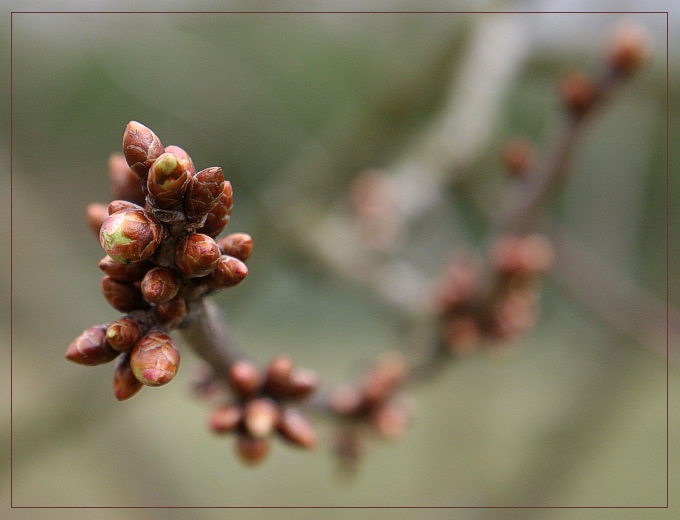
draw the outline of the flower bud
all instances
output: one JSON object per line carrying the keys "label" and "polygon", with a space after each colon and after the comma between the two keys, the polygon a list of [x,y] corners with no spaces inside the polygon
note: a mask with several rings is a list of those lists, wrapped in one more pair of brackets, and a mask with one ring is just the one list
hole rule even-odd
{"label": "flower bud", "polygon": [[206,235],[197,233],[188,236],[181,242],[176,251],[175,260],[177,268],[184,274],[189,277],[201,277],[210,274],[216,267],[220,258],[219,248],[214,240],[210,237]]}
{"label": "flower bud", "polygon": [[161,323],[165,324],[168,327],[173,328],[180,324],[186,315],[187,309],[185,300],[179,296],[169,301],[157,304],[155,311],[157,316]]}
{"label": "flower bud", "polygon": [[163,153],[153,164],[150,169],[147,181],[147,188],[150,201],[155,207],[163,209],[176,209],[182,201],[188,186],[190,177],[185,167],[178,157],[171,153]]}
{"label": "flower bud", "polygon": [[270,443],[268,439],[264,438],[255,438],[245,435],[239,435],[236,444],[236,452],[240,459],[246,464],[253,465],[263,460],[268,452]]}
{"label": "flower bud", "polygon": [[98,237],[100,232],[101,226],[108,216],[107,206],[97,203],[92,203],[87,206],[86,211],[86,217],[89,227]]}
{"label": "flower bud", "polygon": [[87,329],[70,344],[65,355],[66,359],[79,364],[89,366],[93,366],[109,362],[115,358],[120,353],[107,345],[105,338],[108,325],[97,325]]}
{"label": "flower bud", "polygon": [[135,282],[141,280],[151,265],[148,261],[142,261],[131,264],[123,264],[113,260],[110,256],[106,256],[99,262],[98,266],[103,273],[115,280],[125,282]]}
{"label": "flower bud", "polygon": [[363,381],[362,388],[364,399],[371,403],[374,403],[384,399],[396,389],[406,378],[408,369],[404,359],[400,354],[392,353],[381,357],[373,369],[369,371]]}
{"label": "flower bud", "polygon": [[132,171],[145,183],[150,168],[154,161],[165,151],[159,139],[150,129],[135,121],[130,121],[126,127],[123,139],[123,152],[126,160]]}
{"label": "flower bud", "polygon": [[145,275],[141,283],[140,287],[142,294],[147,301],[151,303],[159,303],[166,302],[174,298],[181,287],[182,279],[181,275],[177,271],[163,267],[156,267],[148,271]]}
{"label": "flower bud", "polygon": [[116,198],[132,202],[140,205],[143,204],[145,199],[140,180],[137,176],[129,167],[123,154],[117,152],[110,155],[108,163],[109,177],[111,190]]}
{"label": "flower bud", "polygon": [[253,245],[253,240],[250,235],[243,233],[234,233],[220,239],[217,242],[222,254],[234,257],[244,262],[251,256]]}
{"label": "flower bud", "polygon": [[133,374],[130,364],[130,353],[124,353],[118,360],[115,367],[113,379],[113,384],[114,394],[118,401],[128,400],[142,389],[143,385]]}
{"label": "flower bud", "polygon": [[391,400],[375,408],[371,415],[371,420],[373,425],[382,436],[390,440],[396,440],[402,437],[406,429],[408,419],[406,410],[396,402]]}
{"label": "flower bud", "polygon": [[239,425],[243,416],[241,408],[233,405],[227,405],[214,409],[209,416],[209,426],[210,430],[216,433],[227,433],[236,429]]}
{"label": "flower bud", "polygon": [[313,427],[307,418],[295,408],[286,408],[281,412],[278,426],[278,430],[282,435],[286,439],[294,444],[304,448],[313,448],[316,444],[316,436]]}
{"label": "flower bud", "polygon": [[248,273],[248,268],[243,262],[236,258],[225,255],[221,255],[213,272],[206,279],[208,285],[211,289],[218,290],[224,289],[235,286],[244,280]]}
{"label": "flower bud", "polygon": [[576,73],[571,74],[564,79],[560,86],[563,101],[567,109],[575,116],[582,116],[590,110],[596,102],[598,95],[598,91],[596,86],[589,77],[582,73]]}
{"label": "flower bud", "polygon": [[529,167],[534,159],[534,150],[532,144],[527,139],[521,138],[516,138],[506,141],[502,154],[503,161],[509,173],[514,177],[521,178],[525,176]]}
{"label": "flower bud", "polygon": [[108,303],[118,311],[126,313],[138,309],[144,309],[149,305],[145,302],[138,288],[131,284],[114,280],[108,276],[103,276],[101,283],[102,291]]}
{"label": "flower bud", "polygon": [[289,377],[287,394],[286,397],[290,399],[297,400],[305,399],[307,397],[313,392],[315,391],[319,384],[319,379],[316,373],[310,370],[303,368],[294,368],[291,372]]}
{"label": "flower bud", "polygon": [[106,343],[112,348],[120,352],[126,351],[132,348],[142,336],[144,331],[142,325],[137,321],[129,317],[124,317],[113,322],[108,328],[106,332]]}
{"label": "flower bud", "polygon": [[247,360],[239,360],[231,364],[229,371],[229,380],[232,391],[240,397],[247,397],[256,393],[262,387],[262,377],[257,367]]}
{"label": "flower bud", "polygon": [[223,190],[218,203],[207,215],[206,220],[203,226],[199,231],[212,237],[218,236],[224,229],[229,222],[233,207],[233,193],[230,181],[224,181]]}
{"label": "flower bud", "polygon": [[191,158],[187,152],[183,149],[175,145],[170,145],[165,148],[165,152],[173,154],[177,156],[184,167],[190,175],[195,175],[196,171],[194,164]]}
{"label": "flower bud", "polygon": [[290,384],[290,375],[293,369],[293,364],[291,359],[286,356],[278,356],[270,361],[266,371],[265,388],[270,395],[276,398],[285,396],[289,390]]}
{"label": "flower bud", "polygon": [[616,28],[611,35],[607,46],[606,59],[610,67],[616,72],[622,74],[629,74],[642,65],[648,58],[651,53],[652,48],[652,44],[650,36],[644,28],[636,24],[630,22],[621,25]]}
{"label": "flower bud", "polygon": [[357,413],[363,405],[363,396],[360,390],[354,386],[349,384],[343,384],[333,390],[330,396],[330,401],[329,403],[333,411],[341,415],[351,415]]}
{"label": "flower bud", "polygon": [[142,207],[134,203],[124,200],[115,200],[110,202],[108,208],[108,214],[111,215],[120,211],[131,209],[135,209],[142,210]]}
{"label": "flower bud", "polygon": [[256,438],[261,438],[268,437],[272,432],[276,426],[278,421],[279,411],[275,403],[269,399],[263,398],[260,398],[249,401],[244,409],[244,413],[243,422],[245,430],[252,436]]}
{"label": "flower bud", "polygon": [[155,251],[160,243],[163,229],[158,221],[151,215],[140,209],[130,209],[117,212],[107,218],[102,225],[100,233],[100,243],[109,256],[116,261],[127,264],[138,262],[150,257]]}
{"label": "flower bud", "polygon": [[190,183],[184,203],[185,212],[188,218],[199,218],[209,213],[218,203],[223,192],[224,184],[224,176],[221,168],[217,167],[210,167],[199,172],[194,176],[190,178]]}
{"label": "flower bud", "polygon": [[136,343],[131,353],[130,364],[135,377],[143,384],[149,386],[161,386],[167,384],[173,379],[177,372],[180,360],[179,353],[170,337],[160,330],[152,330]]}

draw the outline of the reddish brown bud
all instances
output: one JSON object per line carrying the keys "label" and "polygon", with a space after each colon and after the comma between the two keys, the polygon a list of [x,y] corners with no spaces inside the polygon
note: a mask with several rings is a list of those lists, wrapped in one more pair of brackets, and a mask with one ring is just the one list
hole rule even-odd
{"label": "reddish brown bud", "polygon": [[190,178],[190,183],[184,203],[185,212],[188,218],[196,218],[204,216],[212,210],[218,203],[223,192],[224,184],[224,176],[221,168],[217,167],[210,167],[199,172],[194,176]]}
{"label": "reddish brown bud", "polygon": [[392,401],[387,402],[375,408],[372,413],[371,419],[374,426],[381,435],[386,438],[392,440],[396,440],[402,437],[406,429],[407,423],[407,414],[405,409],[397,403]]}
{"label": "reddish brown bud", "polygon": [[446,323],[443,334],[445,342],[449,351],[455,354],[466,354],[474,350],[477,346],[481,338],[481,333],[480,328],[476,320],[469,316],[457,316],[452,318]]}
{"label": "reddish brown bud", "polygon": [[268,437],[272,432],[278,423],[279,411],[275,403],[269,399],[263,398],[258,398],[248,402],[244,409],[243,423],[245,429],[252,437],[259,438]]}
{"label": "reddish brown bud", "polygon": [[93,366],[109,362],[115,358],[119,353],[107,345],[105,340],[106,332],[108,325],[97,325],[87,329],[71,343],[67,350],[65,357],[69,360],[76,363],[88,366]]}
{"label": "reddish brown bud", "polygon": [[130,209],[117,212],[107,218],[102,225],[100,233],[100,243],[109,256],[116,261],[127,264],[138,262],[150,257],[154,253],[161,241],[162,228],[159,222],[151,215],[140,209]]}
{"label": "reddish brown bud", "polygon": [[394,353],[383,356],[379,359],[376,365],[367,375],[363,380],[362,389],[364,397],[366,400],[372,403],[379,401],[385,398],[395,390],[406,378],[408,369],[405,360],[400,354]]}
{"label": "reddish brown bud", "polygon": [[166,209],[177,208],[181,203],[188,186],[190,177],[185,167],[178,157],[171,153],[163,153],[153,164],[150,168],[147,183],[148,194],[150,202],[157,208]]}
{"label": "reddish brown bud", "polygon": [[211,413],[209,417],[209,426],[210,430],[216,433],[227,433],[236,429],[239,425],[242,419],[243,415],[241,408],[233,405],[226,405],[215,409]]}
{"label": "reddish brown bud", "polygon": [[239,435],[236,444],[236,452],[240,459],[246,464],[253,465],[262,461],[268,452],[270,443],[268,439],[264,438],[255,438],[245,435]]}
{"label": "reddish brown bud", "polygon": [[150,168],[153,163],[164,151],[163,145],[159,139],[150,129],[135,121],[130,121],[127,126],[123,138],[123,152],[126,160],[132,171],[145,183]]}
{"label": "reddish brown bud", "polygon": [[151,265],[146,261],[142,261],[131,264],[124,264],[117,262],[107,255],[99,262],[98,266],[102,272],[114,280],[126,282],[135,282],[141,280]]}
{"label": "reddish brown bud", "polygon": [[493,265],[500,271],[507,274],[524,275],[532,275],[545,273],[551,266],[554,256],[553,247],[549,240],[541,235],[536,234],[525,236],[504,236],[496,239],[492,245],[490,254]]}
{"label": "reddish brown bud", "polygon": [[142,210],[143,208],[137,204],[124,200],[115,200],[110,202],[108,208],[108,214],[111,215],[120,211],[131,209]]}
{"label": "reddish brown bud", "polygon": [[174,327],[180,324],[186,315],[187,307],[184,298],[177,297],[167,302],[159,303],[156,307],[156,314],[161,322],[165,324],[169,327]]}
{"label": "reddish brown bud", "polygon": [[262,387],[262,377],[257,367],[247,360],[240,360],[233,363],[229,369],[229,379],[230,385],[235,394],[242,397],[246,397],[254,394]]}
{"label": "reddish brown bud", "polygon": [[183,149],[175,145],[170,145],[165,148],[165,152],[173,154],[177,156],[184,167],[190,175],[195,175],[196,172],[194,164],[191,158],[187,152]]}
{"label": "reddish brown bud", "polygon": [[177,268],[184,274],[189,277],[201,277],[210,274],[216,267],[220,258],[219,248],[214,240],[210,236],[198,233],[187,236],[176,249],[175,260]]}
{"label": "reddish brown bud", "polygon": [[234,233],[222,238],[217,241],[222,253],[229,256],[234,257],[244,262],[251,256],[253,245],[253,240],[250,235],[243,233]]}
{"label": "reddish brown bud", "polygon": [[130,364],[135,377],[143,384],[149,386],[161,386],[167,384],[173,379],[177,372],[180,360],[179,353],[170,337],[162,331],[154,330],[145,335],[133,348],[130,360]]}
{"label": "reddish brown bud", "polygon": [[235,286],[244,280],[248,273],[248,268],[241,260],[227,255],[221,255],[217,264],[213,272],[206,279],[207,284],[211,289],[218,290],[224,289]]}
{"label": "reddish brown bud", "polygon": [[106,332],[106,340],[109,346],[114,349],[121,352],[126,351],[132,348],[142,336],[144,332],[143,326],[135,320],[129,317],[124,317],[112,323],[108,328]]}
{"label": "reddish brown bud", "polygon": [[145,199],[140,180],[137,176],[129,167],[123,154],[117,152],[110,155],[108,163],[109,177],[111,189],[116,198],[132,202],[142,206]]}
{"label": "reddish brown bud", "polygon": [[181,287],[182,279],[181,275],[177,271],[164,267],[157,267],[150,270],[145,274],[140,287],[142,294],[147,301],[151,303],[159,303],[166,302],[174,298]]}
{"label": "reddish brown bud", "polygon": [[299,400],[306,398],[314,391],[315,391],[319,384],[319,379],[317,374],[310,370],[302,368],[294,368],[291,372],[289,377],[287,394],[286,397],[290,399]]}
{"label": "reddish brown bud", "polygon": [[129,312],[133,310],[146,308],[148,305],[144,300],[138,288],[131,284],[125,282],[121,282],[113,279],[108,276],[103,276],[101,283],[102,292],[109,304],[117,310],[121,312]]}
{"label": "reddish brown bud", "polygon": [[524,177],[534,158],[534,150],[530,141],[526,139],[517,137],[507,141],[503,149],[502,156],[506,167],[511,175],[515,177]]}
{"label": "reddish brown bud", "polygon": [[86,217],[89,227],[98,237],[100,232],[101,226],[108,216],[107,206],[97,203],[92,203],[87,206],[86,211]]}
{"label": "reddish brown bud", "polygon": [[598,95],[598,91],[596,86],[589,77],[582,73],[576,73],[569,74],[562,82],[560,88],[564,104],[571,113],[576,116],[581,116],[588,112],[594,104]]}
{"label": "reddish brown bud", "polygon": [[330,407],[337,413],[343,415],[350,415],[359,411],[363,403],[363,398],[361,393],[357,387],[348,384],[344,384],[335,389],[330,396]]}
{"label": "reddish brown bud", "polygon": [[266,370],[265,387],[266,391],[271,395],[276,398],[287,395],[290,385],[290,375],[293,369],[293,364],[290,358],[286,356],[279,356],[271,360]]}
{"label": "reddish brown bud", "polygon": [[206,220],[203,226],[199,231],[212,237],[216,237],[222,232],[229,222],[233,207],[233,193],[231,183],[225,180],[223,187],[223,191],[217,204],[207,215]]}
{"label": "reddish brown bud", "polygon": [[137,380],[132,371],[130,364],[130,353],[124,353],[118,360],[115,367],[113,379],[113,384],[114,394],[117,400],[121,401],[129,399],[141,390],[143,384]]}
{"label": "reddish brown bud", "polygon": [[300,412],[293,408],[286,408],[280,413],[280,417],[278,425],[278,430],[284,438],[301,447],[309,449],[313,448],[316,444],[316,436],[313,427],[307,418]]}
{"label": "reddish brown bud", "polygon": [[474,297],[480,286],[480,281],[481,267],[477,259],[471,256],[466,255],[455,259],[447,265],[443,274],[438,284],[434,297],[434,304],[437,311],[443,314],[467,304]]}
{"label": "reddish brown bud", "polygon": [[609,65],[615,72],[623,74],[629,74],[642,65],[648,58],[651,53],[652,48],[652,44],[650,36],[644,28],[631,22],[628,22],[617,27],[612,33],[606,49],[606,59]]}

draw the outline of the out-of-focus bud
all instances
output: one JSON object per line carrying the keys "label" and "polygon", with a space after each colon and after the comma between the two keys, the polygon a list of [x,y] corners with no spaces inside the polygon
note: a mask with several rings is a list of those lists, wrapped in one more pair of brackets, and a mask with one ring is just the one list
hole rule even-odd
{"label": "out-of-focus bud", "polygon": [[126,400],[130,398],[140,391],[143,385],[133,374],[130,364],[130,353],[124,353],[118,360],[115,367],[113,379],[114,396],[120,401]]}
{"label": "out-of-focus bud", "polygon": [[235,394],[241,397],[247,397],[256,393],[262,387],[262,378],[260,372],[255,365],[246,360],[239,360],[231,364],[229,371],[229,379],[230,385]]}
{"label": "out-of-focus bud", "polygon": [[148,195],[151,203],[156,207],[163,209],[169,209],[178,208],[181,204],[185,193],[189,185],[190,176],[183,164],[177,156],[171,153],[163,153],[153,164],[149,171],[147,182]]}
{"label": "out-of-focus bud", "polygon": [[256,438],[262,438],[267,437],[272,433],[278,422],[279,412],[278,408],[274,402],[265,398],[257,398],[248,402],[244,409],[244,413],[243,422],[245,430],[252,436]]}
{"label": "out-of-focus bud", "polygon": [[159,303],[156,307],[156,314],[159,320],[167,326],[170,327],[174,327],[180,324],[186,315],[187,309],[185,300],[181,297],[177,297],[167,302]]}
{"label": "out-of-focus bud", "polygon": [[447,348],[451,353],[461,355],[472,352],[477,346],[481,338],[481,331],[478,323],[473,317],[464,315],[450,318],[445,325],[443,335]]}
{"label": "out-of-focus bud", "polygon": [[369,371],[362,383],[362,389],[364,397],[368,402],[375,403],[385,398],[404,382],[407,376],[408,368],[403,356],[397,353],[391,353],[381,357],[373,369]]}
{"label": "out-of-focus bud", "polygon": [[278,426],[278,430],[284,438],[298,446],[309,449],[315,447],[316,443],[316,436],[313,427],[307,418],[300,412],[294,408],[286,408],[280,414]]}
{"label": "out-of-focus bud", "polygon": [[253,246],[253,240],[250,235],[243,233],[234,233],[222,238],[217,241],[219,247],[222,253],[229,256],[234,257],[244,262],[250,258]]}
{"label": "out-of-focus bud", "polygon": [[139,177],[142,182],[146,182],[146,178],[150,168],[153,163],[164,151],[163,145],[157,136],[150,129],[135,121],[130,121],[127,126],[123,138],[123,152],[126,160],[131,170]]}
{"label": "out-of-focus bud", "polygon": [[519,178],[524,178],[534,159],[534,149],[531,143],[528,139],[518,137],[508,140],[502,150],[502,159],[509,173],[514,177]]}
{"label": "out-of-focus bud", "polygon": [[213,272],[208,276],[206,280],[208,287],[215,290],[220,290],[235,286],[244,280],[248,273],[248,268],[241,260],[227,255],[221,255]]}
{"label": "out-of-focus bud", "polygon": [[184,274],[189,277],[201,277],[210,274],[216,267],[220,258],[219,248],[214,240],[210,237],[203,234],[197,233],[188,236],[180,243],[176,251],[175,260],[177,268]]}
{"label": "out-of-focus bud", "polygon": [[407,413],[403,406],[400,406],[399,403],[391,400],[375,408],[371,415],[371,420],[374,426],[382,436],[390,440],[396,440],[402,437],[406,429],[407,423]]}
{"label": "out-of-focus bud", "polygon": [[224,405],[212,411],[209,417],[209,426],[210,430],[216,433],[227,433],[236,429],[241,422],[243,415],[242,410],[239,406],[229,405]]}
{"label": "out-of-focus bud", "polygon": [[181,287],[182,281],[182,277],[177,271],[163,267],[156,267],[148,271],[145,275],[141,283],[140,287],[142,294],[147,301],[151,303],[161,303],[166,302],[174,298]]}
{"label": "out-of-focus bud", "polygon": [[349,415],[357,413],[363,404],[363,397],[361,391],[353,385],[343,384],[336,388],[330,395],[330,407],[337,413],[343,415]]}
{"label": "out-of-focus bud", "polygon": [[170,337],[162,331],[154,330],[149,332],[135,344],[131,354],[130,363],[133,373],[138,380],[145,385],[154,387],[164,385],[170,382],[176,374],[179,366],[179,353]]}
{"label": "out-of-focus bud", "polygon": [[120,211],[131,209],[142,210],[143,208],[135,203],[124,200],[115,200],[110,202],[108,208],[108,214],[111,215]]}
{"label": "out-of-focus bud", "polygon": [[103,273],[115,280],[125,282],[135,282],[141,280],[151,265],[148,261],[142,261],[131,264],[123,264],[116,261],[107,255],[99,262],[98,266]]}
{"label": "out-of-focus bud", "polygon": [[290,375],[293,369],[293,364],[291,359],[286,356],[278,356],[270,361],[267,367],[264,387],[268,394],[276,398],[286,395],[290,387]]}
{"label": "out-of-focus bud", "polygon": [[609,66],[616,72],[622,74],[629,74],[641,66],[650,56],[652,49],[652,41],[647,31],[639,25],[632,22],[627,22],[620,25],[613,30],[606,47],[606,60]]}
{"label": "out-of-focus bud", "polygon": [[109,362],[115,358],[120,353],[108,346],[105,340],[106,332],[108,324],[103,325],[99,325],[88,328],[71,343],[68,348],[65,356],[68,360],[82,365],[93,366]]}
{"label": "out-of-focus bud", "polygon": [[117,199],[121,199],[142,205],[145,199],[140,180],[134,172],[130,169],[124,156],[120,152],[116,152],[110,155],[108,163],[109,177],[111,189]]}
{"label": "out-of-focus bud", "polygon": [[533,275],[545,273],[552,265],[554,257],[554,251],[551,242],[544,236],[537,234],[523,236],[502,236],[495,240],[491,247],[490,255],[492,264],[501,272],[512,275]]}
{"label": "out-of-focus bud", "polygon": [[165,148],[165,152],[174,154],[178,157],[180,161],[183,165],[190,175],[195,175],[196,172],[194,164],[191,158],[187,152],[183,149],[175,145],[170,145]]}
{"label": "out-of-focus bud", "polygon": [[479,289],[481,284],[481,266],[479,261],[473,256],[464,254],[452,260],[446,267],[436,287],[434,298],[434,305],[437,312],[443,314],[450,312],[457,308],[463,307],[471,301]]}
{"label": "out-of-focus bud", "polygon": [[584,115],[593,107],[598,96],[598,91],[596,86],[588,76],[579,72],[575,72],[564,78],[560,86],[561,93],[564,104],[571,114],[578,117]]}
{"label": "out-of-focus bud", "polygon": [[86,208],[86,217],[89,227],[98,237],[100,232],[101,226],[108,216],[107,206],[102,204],[96,203],[90,203]]}
{"label": "out-of-focus bud", "polygon": [[142,325],[137,321],[129,317],[124,317],[113,322],[108,328],[106,332],[106,341],[110,347],[120,352],[126,351],[132,348],[142,336],[144,332]]}
{"label": "out-of-focus bud", "polygon": [[143,298],[141,293],[138,288],[131,284],[125,282],[121,282],[113,279],[108,276],[103,276],[101,283],[102,292],[109,304],[117,310],[126,313],[138,309],[144,309],[149,305]]}
{"label": "out-of-focus bud", "polygon": [[102,225],[100,233],[100,243],[108,255],[116,261],[127,264],[141,261],[152,256],[160,243],[163,230],[160,223],[151,215],[140,209],[130,209],[117,212],[109,216]]}
{"label": "out-of-focus bud", "polygon": [[304,399],[310,395],[319,386],[319,376],[314,372],[304,368],[294,368],[290,373],[286,398],[294,400],[299,400]]}
{"label": "out-of-focus bud", "polygon": [[233,207],[233,191],[230,181],[224,181],[223,190],[218,203],[207,215],[206,220],[203,227],[198,231],[212,237],[216,237],[222,232],[229,222]]}
{"label": "out-of-focus bud", "polygon": [[207,214],[217,205],[224,190],[224,176],[221,168],[217,167],[210,167],[199,172],[194,176],[190,178],[190,184],[184,202],[185,212],[188,218],[199,218]]}
{"label": "out-of-focus bud", "polygon": [[243,462],[249,465],[253,465],[262,461],[268,453],[270,443],[268,438],[256,438],[243,434],[238,436],[236,444],[236,453]]}

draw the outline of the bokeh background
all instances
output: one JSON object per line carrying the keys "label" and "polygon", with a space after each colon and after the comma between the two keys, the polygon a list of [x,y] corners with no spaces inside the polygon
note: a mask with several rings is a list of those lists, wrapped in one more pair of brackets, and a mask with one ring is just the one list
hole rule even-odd
{"label": "bokeh background", "polygon": [[[497,153],[504,139],[520,133],[545,146],[562,117],[555,85],[567,70],[595,71],[606,31],[622,14],[33,14],[12,15],[12,277],[5,261],[0,274],[4,295],[12,288],[12,458],[3,450],[0,494],[18,506],[662,506],[666,500],[666,367],[658,337],[644,345],[611,329],[551,280],[543,288],[541,320],[511,357],[473,356],[411,392],[418,412],[405,438],[398,443],[372,442],[355,479],[341,479],[329,450],[330,425],[317,421],[322,446],[313,454],[276,443],[266,463],[245,469],[233,456],[233,438],[216,438],[205,428],[207,407],[192,396],[189,378],[197,359],[184,348],[182,368],[174,384],[118,404],[111,392],[111,365],[85,369],[62,359],[67,346],[84,328],[116,317],[99,292],[101,249],[85,224],[84,207],[91,201],[109,202],[106,157],[119,149],[124,127],[133,118],[151,127],[165,143],[187,148],[199,168],[220,164],[235,188],[235,210],[228,230],[249,232],[256,241],[247,282],[216,297],[241,348],[262,364],[278,353],[289,353],[298,364],[315,369],[329,385],[354,374],[362,361],[403,344],[401,325],[372,294],[333,276],[285,232],[285,222],[271,220],[306,200],[333,210],[344,207],[351,180],[367,167],[391,168],[418,154],[442,118],[451,117],[448,182],[439,203],[415,221],[418,239],[408,259],[433,277],[454,247],[481,242],[488,225],[485,210],[494,206],[505,185]],[[666,293],[666,16],[628,15],[646,27],[655,41],[654,58],[591,126],[575,160],[573,176],[553,210],[564,227],[619,271],[663,302]],[[484,510],[427,510],[433,518],[640,518],[641,510],[545,509]],[[95,518],[186,518],[187,511],[169,509],[99,509]],[[670,219],[670,301],[679,304],[677,221]],[[679,128],[677,61],[671,59],[669,127],[672,133]],[[357,514],[349,509],[279,511],[282,516],[337,518]],[[677,366],[671,364],[668,390],[672,404],[680,395]],[[9,401],[3,403],[2,446],[10,446]],[[678,444],[679,415],[670,413],[671,449]],[[8,333],[9,298],[2,299],[2,331]],[[228,513],[206,509],[190,511],[193,519]],[[672,484],[678,484],[678,457],[670,454]],[[73,518],[73,510],[52,510],[49,518]],[[166,9],[189,10],[195,5],[177,1]],[[13,510],[12,516],[34,518],[35,511]],[[9,136],[3,132],[2,155],[9,155]],[[679,196],[677,183],[670,182],[670,201]],[[677,147],[670,147],[670,164],[677,164]],[[9,349],[2,349],[3,366],[9,367]],[[213,9],[244,9],[240,2]],[[3,219],[3,237],[9,237],[9,219]],[[255,518],[267,511],[242,512]]]}

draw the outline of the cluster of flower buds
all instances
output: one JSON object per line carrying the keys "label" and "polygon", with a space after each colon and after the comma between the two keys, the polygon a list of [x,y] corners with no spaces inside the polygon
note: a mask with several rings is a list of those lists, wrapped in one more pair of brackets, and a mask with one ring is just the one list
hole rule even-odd
{"label": "cluster of flower buds", "polygon": [[151,130],[136,122],[129,122],[123,136],[123,154],[112,154],[109,160],[109,179],[116,199],[107,206],[100,204],[89,204],[86,213],[89,225],[96,232],[107,255],[98,264],[104,276],[100,285],[108,303],[125,316],[109,324],[89,328],[68,347],[66,358],[82,365],[96,365],[110,361],[119,356],[114,373],[114,393],[119,400],[127,399],[146,386],[161,386],[173,379],[179,366],[179,353],[168,333],[183,324],[192,303],[212,292],[238,285],[249,273],[245,263],[251,254],[253,242],[249,235],[238,233],[217,239],[229,221],[233,202],[232,186],[218,166],[197,172],[189,155],[177,146],[164,147],[159,139]]}
{"label": "cluster of flower buds", "polygon": [[217,434],[236,433],[236,451],[241,460],[251,465],[259,462],[268,454],[271,436],[275,433],[295,446],[310,449],[316,445],[316,436],[311,424],[304,414],[297,409],[294,404],[308,397],[318,386],[318,378],[314,372],[294,366],[291,360],[285,356],[280,356],[273,359],[263,372],[247,360],[236,361],[229,368],[228,379],[234,402],[220,405],[211,412],[209,419],[209,428]]}
{"label": "cluster of flower buds", "polygon": [[336,388],[330,396],[329,403],[332,410],[342,421],[337,430],[335,450],[342,468],[350,472],[354,470],[365,449],[364,444],[367,433],[375,432],[384,439],[396,440],[402,437],[412,414],[410,402],[397,392],[408,377],[408,367],[403,357],[396,353],[389,353],[378,359],[375,364],[366,371],[356,384],[345,384]]}
{"label": "cluster of flower buds", "polygon": [[[491,245],[489,255],[490,275],[480,260],[469,255],[457,258],[448,265],[437,287],[435,298],[436,311],[441,316],[443,327],[443,340],[451,353],[462,354],[475,350],[483,341],[500,342],[510,342],[525,334],[534,324],[537,312],[537,291],[539,278],[550,269],[553,259],[553,248],[549,240],[542,235],[532,234],[519,236],[506,235],[495,239]],[[486,274],[492,286],[481,284]]]}
{"label": "cluster of flower buds", "polygon": [[565,107],[573,118],[578,119],[589,113],[596,104],[608,94],[609,90],[621,80],[631,76],[651,55],[652,43],[649,34],[640,26],[630,22],[626,22],[618,26],[611,32],[605,45],[605,53],[600,77],[595,79],[580,71],[570,73],[563,80],[560,86],[561,96]]}

